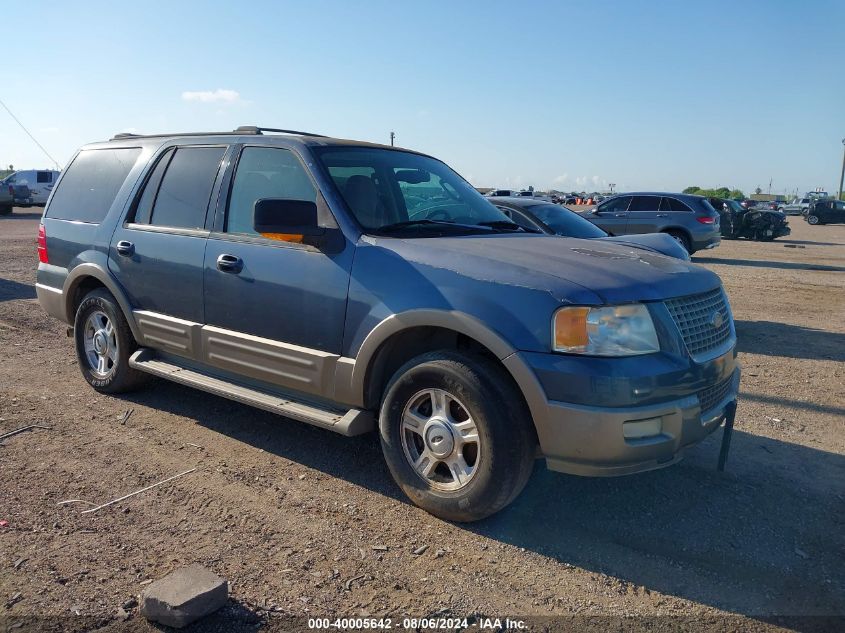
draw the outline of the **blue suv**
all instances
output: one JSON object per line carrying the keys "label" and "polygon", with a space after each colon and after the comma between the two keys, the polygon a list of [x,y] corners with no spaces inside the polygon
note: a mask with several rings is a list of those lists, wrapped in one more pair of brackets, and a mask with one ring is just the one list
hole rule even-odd
{"label": "blue suv", "polygon": [[245,127],[230,133],[122,136],[83,147],[62,173],[45,211],[38,237],[37,295],[46,312],[70,324],[82,375],[94,389],[108,394],[134,389],[154,375],[350,436],[377,430],[392,476],[411,500],[433,514],[455,521],[474,521],[500,510],[521,492],[539,455],[553,470],[582,475],[623,475],[667,466],[719,426],[738,392],[739,376],[732,315],[718,276],[690,263],[622,244],[549,236],[522,230],[443,162],[418,152],[285,130]]}

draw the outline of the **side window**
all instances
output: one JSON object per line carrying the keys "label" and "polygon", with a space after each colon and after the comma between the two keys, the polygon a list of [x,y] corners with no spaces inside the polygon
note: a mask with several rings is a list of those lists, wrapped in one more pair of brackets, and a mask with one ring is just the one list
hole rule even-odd
{"label": "side window", "polygon": [[245,147],[241,153],[231,190],[225,232],[258,235],[253,228],[254,205],[257,200],[268,198],[309,201],[316,202],[317,192],[304,167],[292,151],[281,148],[255,147]]}
{"label": "side window", "polygon": [[176,149],[171,148],[160,157],[148,179],[136,208],[134,216],[134,222],[142,224],[149,224],[154,203],[165,171]]}
{"label": "side window", "polygon": [[52,182],[52,172],[46,171],[40,171],[36,173],[36,182],[39,184],[48,184]]}
{"label": "side window", "polygon": [[660,199],[656,196],[634,196],[629,207],[628,211],[658,211],[660,204]]}
{"label": "side window", "polygon": [[[175,150],[167,165],[153,204],[149,224],[157,226],[195,229],[204,227],[208,205],[220,162],[225,151],[225,147],[180,147]],[[148,194],[145,188],[144,195]]]}
{"label": "side window", "polygon": [[117,194],[141,152],[140,148],[115,148],[113,149],[83,150],[77,156],[67,170],[60,184],[56,189],[45,213],[46,217],[92,223],[99,223],[104,219],[114,201]]}
{"label": "side window", "polygon": [[691,210],[686,204],[677,199],[673,198],[664,198],[668,202],[669,210],[671,211],[675,211],[690,212]]}
{"label": "side window", "polygon": [[600,205],[597,210],[598,212],[603,213],[623,212],[627,211],[629,204],[632,200],[632,196],[620,196]]}
{"label": "side window", "polygon": [[519,211],[505,207],[497,207],[515,223],[521,227],[531,230],[538,230],[539,227],[525,215]]}

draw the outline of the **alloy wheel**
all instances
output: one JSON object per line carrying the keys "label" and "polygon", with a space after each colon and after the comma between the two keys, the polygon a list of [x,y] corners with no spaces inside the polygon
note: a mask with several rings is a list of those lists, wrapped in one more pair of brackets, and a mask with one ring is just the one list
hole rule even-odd
{"label": "alloy wheel", "polygon": [[408,402],[402,414],[401,440],[405,457],[418,476],[434,489],[452,491],[464,488],[476,475],[482,454],[481,442],[477,427],[468,410],[455,396],[442,389],[429,389],[416,393]]}

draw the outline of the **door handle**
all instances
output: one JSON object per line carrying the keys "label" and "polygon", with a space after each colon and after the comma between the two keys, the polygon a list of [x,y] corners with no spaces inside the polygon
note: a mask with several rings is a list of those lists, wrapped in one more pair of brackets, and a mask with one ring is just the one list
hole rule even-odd
{"label": "door handle", "polygon": [[668,217],[668,214],[666,213],[659,213],[655,215],[657,216],[656,217],[662,218],[664,217]]}
{"label": "door handle", "polygon": [[128,241],[122,240],[117,242],[116,247],[117,252],[122,256],[127,257],[131,257],[135,251],[134,244]]}
{"label": "door handle", "polygon": [[243,260],[237,256],[225,254],[221,254],[217,259],[217,268],[222,272],[237,274],[240,273],[243,268]]}
{"label": "door handle", "polygon": [[625,213],[618,213],[613,216],[619,218],[626,217],[627,217],[627,214]]}

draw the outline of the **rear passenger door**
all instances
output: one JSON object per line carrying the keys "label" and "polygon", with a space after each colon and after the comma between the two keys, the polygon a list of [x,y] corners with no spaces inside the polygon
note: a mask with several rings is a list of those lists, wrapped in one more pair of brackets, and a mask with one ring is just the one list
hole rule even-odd
{"label": "rear passenger door", "polygon": [[160,154],[134,199],[125,222],[116,229],[110,245],[109,264],[111,270],[126,291],[144,340],[142,344],[186,357],[196,357],[199,353],[198,339],[199,327],[204,321],[203,298],[203,268],[205,245],[209,232],[206,226],[208,209],[212,201],[216,201],[215,192],[227,146],[185,146],[169,148]]}
{"label": "rear passenger door", "polygon": [[658,224],[661,224],[669,214],[661,210],[661,196],[643,195],[641,196],[634,196],[628,209],[628,220],[626,228],[626,234],[639,234],[656,232]]}
{"label": "rear passenger door", "polygon": [[[229,184],[224,186],[228,193],[219,204],[214,229],[207,242],[204,277],[206,325],[203,329],[204,362],[215,367],[301,392],[326,396],[333,381],[335,364],[341,353],[350,273],[354,248],[343,236],[303,162],[293,150],[281,147],[246,146],[242,149]],[[307,244],[299,235],[258,235],[253,226],[255,201],[268,198],[315,202],[326,234],[318,244]]]}

